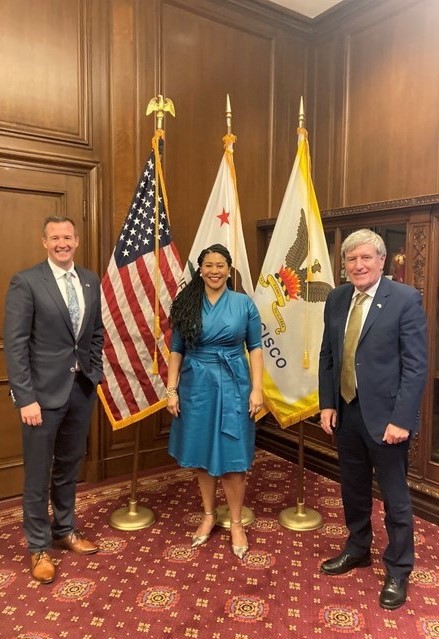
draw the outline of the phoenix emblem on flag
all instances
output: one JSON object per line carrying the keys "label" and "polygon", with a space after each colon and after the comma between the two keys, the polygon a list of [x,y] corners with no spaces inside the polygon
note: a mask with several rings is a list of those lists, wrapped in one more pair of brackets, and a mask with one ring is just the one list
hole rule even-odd
{"label": "phoenix emblem on flag", "polygon": [[271,286],[276,298],[272,305],[272,310],[280,326],[276,330],[276,335],[285,332],[286,325],[278,307],[284,307],[287,301],[301,299],[306,302],[325,302],[332,287],[329,283],[316,279],[315,274],[321,272],[321,265],[317,257],[311,266],[302,266],[308,257],[309,245],[309,236],[305,213],[302,207],[295,241],[289,249],[285,258],[285,263],[274,276],[269,274],[265,280],[262,275],[259,279],[260,284],[265,287]]}
{"label": "phoenix emblem on flag", "polygon": [[314,279],[314,275],[321,272],[321,265],[318,259],[314,259],[314,263],[309,268],[305,267],[301,268],[308,255],[308,229],[304,211],[302,208],[295,242],[290,248],[285,259],[286,267],[282,266],[279,271],[275,276],[282,285],[287,302],[290,298],[297,299],[299,296],[309,302],[325,302],[328,295],[332,288],[331,284],[318,280]]}

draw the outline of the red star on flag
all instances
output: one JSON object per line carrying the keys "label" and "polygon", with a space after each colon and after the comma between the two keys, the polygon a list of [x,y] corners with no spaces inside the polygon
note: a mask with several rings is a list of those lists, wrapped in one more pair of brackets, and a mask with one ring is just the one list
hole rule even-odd
{"label": "red star on flag", "polygon": [[221,222],[220,226],[221,226],[226,223],[229,224],[229,217],[230,213],[229,212],[225,212],[224,207],[221,214],[216,216],[217,217],[219,218]]}

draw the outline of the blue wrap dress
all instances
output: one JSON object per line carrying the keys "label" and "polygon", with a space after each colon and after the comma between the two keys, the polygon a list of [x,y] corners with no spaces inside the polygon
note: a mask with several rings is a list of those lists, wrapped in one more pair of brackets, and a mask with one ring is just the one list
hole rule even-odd
{"label": "blue wrap dress", "polygon": [[242,472],[249,469],[253,461],[255,444],[255,423],[249,416],[249,397],[251,389],[250,373],[245,348],[249,351],[261,347],[261,319],[255,304],[247,295],[226,289],[213,306],[204,295],[202,311],[202,332],[195,348],[187,348],[177,331],[173,333],[171,349],[183,355],[178,389],[180,406],[180,415],[172,421],[169,443],[169,452],[178,462],[180,466],[206,469],[211,476],[219,476],[229,472]]}

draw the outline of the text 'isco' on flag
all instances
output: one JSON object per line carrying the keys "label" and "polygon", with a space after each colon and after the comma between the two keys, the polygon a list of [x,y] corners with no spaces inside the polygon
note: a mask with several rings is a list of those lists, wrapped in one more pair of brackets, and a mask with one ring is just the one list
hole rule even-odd
{"label": "text 'isco' on flag", "polygon": [[304,128],[298,128],[298,149],[292,171],[259,278],[254,297],[262,319],[262,339],[264,358],[263,391],[265,405],[272,413],[281,427],[285,428],[318,413],[318,363],[323,330],[323,315],[326,298],[334,283],[332,270],[319,210],[311,177],[310,157],[307,132]]}

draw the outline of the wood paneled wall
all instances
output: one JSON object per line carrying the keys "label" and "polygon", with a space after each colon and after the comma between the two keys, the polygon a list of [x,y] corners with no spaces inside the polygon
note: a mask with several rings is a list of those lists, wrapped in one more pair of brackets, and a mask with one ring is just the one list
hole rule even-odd
{"label": "wood paneled wall", "polygon": [[[255,0],[0,0],[0,216],[21,220],[7,227],[13,235],[5,245],[1,277],[9,279],[8,256],[20,251],[20,266],[27,266],[32,253],[25,246],[38,238],[25,213],[53,201],[54,210],[65,213],[72,205],[71,179],[80,179],[84,202],[75,213],[82,225],[84,263],[103,274],[126,212],[140,171],[148,153],[155,125],[153,117],[146,118],[145,111],[150,98],[161,93],[175,101],[176,118],[167,115],[164,163],[173,235],[184,261],[188,254],[222,157],[222,137],[226,133],[225,102],[229,92],[232,106],[238,186],[247,249],[254,282],[263,257],[255,221],[277,215],[295,155],[297,118],[300,96],[305,98],[306,122],[311,140],[316,190],[321,209],[438,192],[438,143],[439,79],[439,5],[436,0],[348,0],[314,21]],[[90,479],[130,472],[132,465],[133,427],[112,433],[100,410],[91,432],[86,474]],[[14,430],[7,395],[7,376],[0,360],[0,437],[13,438],[0,454],[0,472],[14,483],[7,495],[19,491],[20,447],[19,429]],[[159,413],[142,423],[140,468],[167,464],[167,416]],[[64,184],[48,202],[38,194],[52,193],[55,174]]]}
{"label": "wood paneled wall", "polygon": [[306,34],[274,19],[277,13],[271,11],[271,20],[245,10],[236,3],[195,0],[133,2],[129,0],[115,0],[111,3],[112,11],[111,69],[112,73],[112,166],[114,181],[115,227],[119,226],[126,212],[139,169],[147,154],[154,128],[154,117],[145,118],[144,113],[150,97],[162,93],[172,99],[176,110],[175,120],[168,114],[165,119],[166,141],[164,160],[172,229],[183,260],[187,258],[223,154],[223,137],[227,131],[225,114],[226,94],[230,95],[233,115],[232,128],[237,138],[234,156],[238,179],[238,187],[250,263],[255,278],[259,263],[256,248],[256,220],[269,216],[279,207],[295,154],[297,118],[300,95],[306,91],[306,73],[309,50]]}
{"label": "wood paneled wall", "polygon": [[342,11],[317,29],[313,63],[313,102],[315,117],[313,132],[315,185],[322,209],[431,194],[439,192],[438,150],[439,138],[439,4],[434,0],[388,0],[384,2],[357,2],[358,8],[343,19]]}
{"label": "wood paneled wall", "polygon": [[[153,117],[145,118],[145,111],[150,98],[160,93],[174,100],[176,119],[167,114],[165,121],[166,137],[164,163],[172,231],[183,261],[187,257],[216,176],[223,153],[223,137],[227,131],[225,113],[227,92],[231,100],[233,116],[232,129],[237,138],[234,157],[238,179],[238,187],[248,254],[254,279],[259,265],[256,220],[271,215],[274,198],[279,206],[295,154],[297,117],[293,112],[298,110],[299,98],[305,88],[308,50],[306,21],[303,29],[291,30],[291,21],[276,20],[277,13],[263,8],[264,18],[251,12],[239,3],[194,0],[134,2],[130,0],[113,0],[110,4],[110,75],[111,81],[110,158],[113,233],[115,238],[125,216],[139,172],[149,151],[155,125]],[[168,416],[164,411],[149,418],[142,432],[142,464],[153,465],[166,462]],[[104,430],[105,475],[123,469],[128,472],[131,465],[132,428],[115,433]],[[126,452],[127,465],[120,463]]]}

